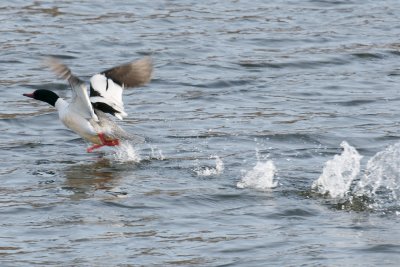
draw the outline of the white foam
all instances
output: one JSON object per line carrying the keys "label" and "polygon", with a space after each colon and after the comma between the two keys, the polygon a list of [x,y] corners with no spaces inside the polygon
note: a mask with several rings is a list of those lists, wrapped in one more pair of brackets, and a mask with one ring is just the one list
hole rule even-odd
{"label": "white foam", "polygon": [[119,146],[115,147],[116,149],[115,154],[113,154],[114,160],[121,162],[133,162],[137,163],[141,161],[140,155],[137,152],[132,145],[128,142],[121,142]]}
{"label": "white foam", "polygon": [[253,188],[261,190],[264,190],[277,187],[279,182],[274,181],[274,177],[276,170],[275,164],[271,160],[267,160],[269,161],[263,162],[258,161],[256,165],[253,168],[253,169],[245,173],[244,177],[242,177],[241,181],[237,183],[237,188]]}
{"label": "white foam", "polygon": [[198,168],[194,170],[198,176],[204,176],[219,175],[223,173],[224,169],[224,164],[222,160],[217,156],[214,156],[210,158],[215,158],[215,167],[213,168],[206,167],[204,168]]}
{"label": "white foam", "polygon": [[343,148],[343,152],[339,155],[335,155],[333,159],[326,162],[322,173],[318,179],[314,181],[312,185],[312,189],[322,194],[329,194],[332,198],[336,198],[340,199],[346,196],[350,190],[351,185],[353,180],[356,178],[360,171],[360,162],[362,157],[357,151],[354,147],[350,146],[346,141],[343,141],[340,146]]}

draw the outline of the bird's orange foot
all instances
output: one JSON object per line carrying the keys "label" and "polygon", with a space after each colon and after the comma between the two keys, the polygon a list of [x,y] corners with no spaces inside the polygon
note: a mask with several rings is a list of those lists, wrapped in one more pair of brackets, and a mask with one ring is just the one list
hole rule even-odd
{"label": "bird's orange foot", "polygon": [[102,145],[109,146],[116,146],[120,145],[120,143],[118,139],[108,140],[105,138],[104,133],[99,133],[98,136],[102,143]]}
{"label": "bird's orange foot", "polygon": [[94,144],[94,145],[88,148],[87,149],[88,154],[89,153],[93,152],[93,150],[103,147],[105,145]]}
{"label": "bird's orange foot", "polygon": [[113,139],[115,140],[111,140],[107,141],[105,145],[110,146],[119,146],[120,144],[119,140],[117,139]]}
{"label": "bird's orange foot", "polygon": [[99,133],[98,136],[102,144],[95,144],[92,146],[88,148],[87,147],[87,152],[89,153],[93,152],[93,150],[100,148],[104,146],[116,146],[120,145],[120,141],[118,139],[108,140],[105,137],[103,133]]}

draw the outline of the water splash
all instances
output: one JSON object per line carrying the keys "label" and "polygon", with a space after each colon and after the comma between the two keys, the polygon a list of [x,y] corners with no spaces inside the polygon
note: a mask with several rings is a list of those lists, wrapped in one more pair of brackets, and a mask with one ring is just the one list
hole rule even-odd
{"label": "water splash", "polygon": [[151,151],[151,158],[159,160],[165,160],[165,158],[163,154],[161,149],[156,148],[152,147],[150,147]]}
{"label": "water splash", "polygon": [[116,148],[115,154],[113,154],[114,160],[120,162],[133,162],[137,163],[141,161],[140,155],[137,152],[134,148],[131,143],[127,142],[121,142],[121,144],[117,147]]}
{"label": "water splash", "polygon": [[362,157],[357,151],[354,147],[350,146],[346,141],[343,141],[340,146],[343,148],[343,152],[339,155],[335,155],[333,159],[326,162],[322,173],[318,179],[312,183],[312,189],[322,194],[327,194],[331,197],[337,199],[342,199],[347,196],[350,191],[350,188],[353,181],[356,178],[360,171],[360,162]]}
{"label": "water splash", "polygon": [[263,190],[274,188],[278,186],[278,182],[274,181],[274,177],[276,170],[274,163],[270,160],[266,161],[267,162],[262,162],[258,161],[256,165],[254,166],[252,170],[248,171],[244,176],[241,181],[237,183],[237,188],[246,188],[248,187]]}
{"label": "water splash", "polygon": [[219,175],[223,173],[224,169],[224,164],[222,160],[217,156],[214,156],[210,158],[215,158],[215,167],[213,168],[206,167],[204,168],[197,168],[194,170],[198,176],[205,176],[205,177],[213,175]]}
{"label": "water splash", "polygon": [[379,209],[387,208],[392,205],[396,206],[400,206],[400,143],[395,144],[390,146],[383,151],[379,152],[368,161],[365,173],[361,178],[354,190],[354,194],[358,196],[365,196],[371,199],[373,203],[370,204],[370,208]]}

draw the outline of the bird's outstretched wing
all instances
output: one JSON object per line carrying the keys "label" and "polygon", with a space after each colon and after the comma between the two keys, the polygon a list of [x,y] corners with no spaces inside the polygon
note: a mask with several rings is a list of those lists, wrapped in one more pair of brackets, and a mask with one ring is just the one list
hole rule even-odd
{"label": "bird's outstretched wing", "polygon": [[150,57],[144,57],[144,58],[118,66],[112,68],[102,72],[107,78],[113,80],[113,82],[118,84],[123,87],[135,87],[143,85],[149,82],[151,78],[152,70],[152,61]]}
{"label": "bird's outstretched wing", "polygon": [[50,67],[51,70],[56,73],[59,77],[64,79],[68,81],[71,87],[73,94],[72,99],[70,103],[70,107],[76,112],[80,114],[83,117],[87,119],[93,119],[98,122],[98,118],[94,111],[94,110],[88,96],[87,87],[84,82],[77,77],[72,74],[71,70],[57,59],[52,57],[46,58],[45,64]]}
{"label": "bird's outstretched wing", "polygon": [[143,85],[150,81],[153,67],[151,59],[148,57],[118,66],[112,68],[92,76],[90,80],[90,100],[94,108],[113,115],[122,120],[127,114],[125,113],[122,98],[123,89],[127,87],[135,87]]}

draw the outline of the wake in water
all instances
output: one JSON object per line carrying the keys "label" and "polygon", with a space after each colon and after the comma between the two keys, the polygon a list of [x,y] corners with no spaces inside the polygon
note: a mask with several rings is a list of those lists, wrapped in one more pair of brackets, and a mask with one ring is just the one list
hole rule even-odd
{"label": "wake in water", "polygon": [[[354,147],[343,141],[340,145],[343,149],[342,153],[334,156],[331,160],[327,161],[319,178],[313,182],[311,187],[312,191],[329,198],[341,208],[356,210],[363,210],[368,209],[377,211],[400,210],[400,143],[395,144],[378,153],[368,161],[365,171],[361,173],[361,159],[363,158]],[[276,168],[272,160],[260,161],[258,156],[258,161],[252,169],[244,173],[241,179],[236,185],[239,188],[253,188],[259,190],[266,190],[277,187],[278,183],[275,179]],[[120,146],[115,148],[115,152],[112,156],[114,161],[126,163],[127,162],[139,163],[142,159],[134,147],[128,142],[122,142]],[[197,175],[205,177],[222,174],[224,171],[224,163],[217,155],[210,158],[215,160],[215,166],[211,167],[198,167],[194,170]],[[151,148],[151,158],[160,160],[164,160],[165,158],[161,151]]]}
{"label": "wake in water", "polygon": [[362,157],[355,148],[351,146],[344,141],[340,146],[344,149],[341,155],[335,155],[333,159],[327,162],[320,177],[312,184],[312,190],[330,197],[335,200],[343,204],[342,208],[345,206],[351,209],[360,210],[367,209],[385,211],[400,209],[400,143],[390,146],[383,151],[379,152],[368,161],[365,172],[360,176],[360,162]]}

